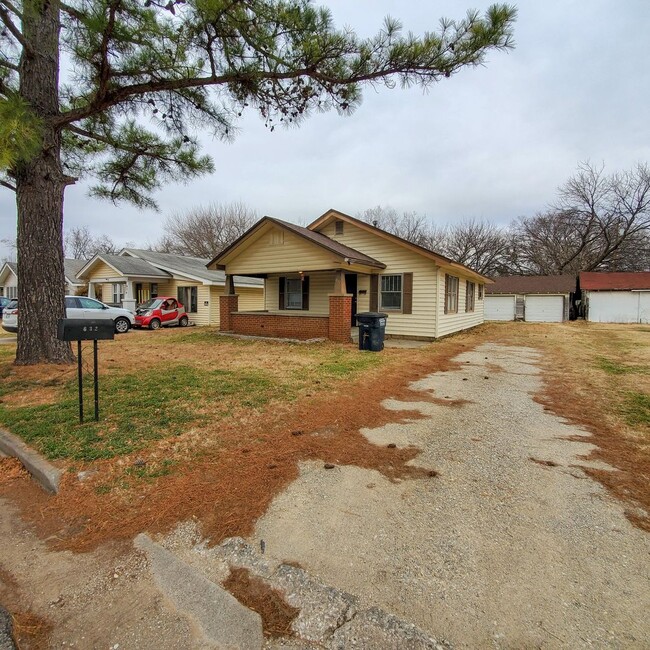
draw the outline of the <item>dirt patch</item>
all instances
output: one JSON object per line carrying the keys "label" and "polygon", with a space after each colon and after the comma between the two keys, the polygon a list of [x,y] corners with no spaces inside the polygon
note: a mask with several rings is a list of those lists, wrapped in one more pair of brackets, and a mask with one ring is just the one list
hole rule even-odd
{"label": "dirt patch", "polygon": [[238,601],[261,616],[265,636],[274,637],[286,637],[293,636],[291,625],[301,610],[288,604],[280,592],[274,589],[258,577],[251,575],[247,568],[231,568],[230,573],[223,585]]}
{"label": "dirt patch", "polygon": [[0,458],[0,485],[10,482],[17,479],[28,479],[29,475],[20,461],[14,458]]}

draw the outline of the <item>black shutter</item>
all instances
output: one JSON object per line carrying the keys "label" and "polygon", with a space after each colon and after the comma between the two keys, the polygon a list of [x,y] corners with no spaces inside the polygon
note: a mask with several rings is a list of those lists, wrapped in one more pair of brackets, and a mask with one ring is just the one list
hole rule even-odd
{"label": "black shutter", "polygon": [[375,275],[370,275],[370,291],[369,308],[371,312],[377,312],[379,308],[379,302],[378,298],[379,288],[379,276]]}
{"label": "black shutter", "polygon": [[402,314],[412,314],[412,301],[413,279],[413,273],[404,273],[403,276],[402,299]]}
{"label": "black shutter", "polygon": [[279,277],[279,300],[278,309],[282,310],[285,309],[285,277]]}
{"label": "black shutter", "polygon": [[309,310],[309,276],[303,276],[302,281],[302,310]]}
{"label": "black shutter", "polygon": [[449,275],[445,274],[445,296],[444,309],[444,313],[447,314],[448,312],[448,299],[450,291],[449,290]]}

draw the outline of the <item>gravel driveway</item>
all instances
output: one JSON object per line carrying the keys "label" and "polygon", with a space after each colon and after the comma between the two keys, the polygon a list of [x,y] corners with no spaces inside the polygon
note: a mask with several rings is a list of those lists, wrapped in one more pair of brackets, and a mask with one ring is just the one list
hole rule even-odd
{"label": "gravel driveway", "polygon": [[[296,561],[331,584],[359,595],[365,606],[377,605],[460,647],[529,648],[646,648],[650,646],[650,537],[627,522],[621,505],[579,469],[591,447],[587,442],[566,440],[586,433],[555,416],[532,399],[542,386],[539,358],[535,350],[486,344],[457,358],[463,368],[430,376],[415,386],[442,398],[470,400],[460,407],[421,402],[413,405],[426,417],[363,432],[375,444],[417,445],[423,451],[413,462],[440,472],[437,478],[391,483],[377,472],[348,466],[326,471],[320,462],[302,464],[300,478],[280,495],[258,525],[253,541],[265,540],[266,552],[277,558]],[[403,403],[387,401],[386,408],[403,408]],[[553,466],[532,462],[531,458],[558,464]]]}

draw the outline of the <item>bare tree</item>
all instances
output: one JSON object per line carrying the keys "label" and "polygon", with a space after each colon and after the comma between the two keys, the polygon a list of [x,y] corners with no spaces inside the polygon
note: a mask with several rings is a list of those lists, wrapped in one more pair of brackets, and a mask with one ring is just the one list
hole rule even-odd
{"label": "bare tree", "polygon": [[415,212],[406,212],[399,214],[394,208],[377,206],[361,213],[359,217],[363,220],[411,242],[443,255],[468,266],[482,274],[495,275],[507,271],[511,254],[511,242],[508,231],[484,220],[470,219],[454,224],[439,226],[432,224],[426,217]]}
{"label": "bare tree", "polygon": [[484,275],[498,275],[508,271],[511,254],[511,241],[507,231],[493,223],[484,220],[470,219],[447,226],[442,232],[439,242],[438,251],[453,260],[461,263]]}
{"label": "bare tree", "polygon": [[638,164],[631,170],[605,175],[603,166],[595,167],[589,163],[581,163],[578,172],[559,189],[557,201],[547,211],[530,218],[520,218],[511,225],[517,241],[516,271],[521,273],[540,274],[558,274],[610,269],[643,270],[647,268],[650,221],[650,171],[646,165]]}
{"label": "bare tree", "polygon": [[357,217],[363,220],[415,244],[429,248],[434,246],[441,236],[441,231],[437,230],[429,221],[425,215],[421,215],[415,212],[404,212],[400,214],[392,207],[379,205],[361,212]]}
{"label": "bare tree", "polygon": [[66,234],[64,242],[65,255],[77,259],[89,259],[94,255],[98,253],[108,253],[113,254],[118,252],[119,248],[108,235],[102,235],[94,238],[88,229],[85,225],[84,227],[74,227]]}
{"label": "bare tree", "polygon": [[162,252],[172,252],[206,258],[212,258],[237,239],[257,221],[257,215],[255,211],[241,202],[227,204],[214,204],[196,207],[185,213],[172,215],[165,220],[163,238],[156,244],[156,249]]}

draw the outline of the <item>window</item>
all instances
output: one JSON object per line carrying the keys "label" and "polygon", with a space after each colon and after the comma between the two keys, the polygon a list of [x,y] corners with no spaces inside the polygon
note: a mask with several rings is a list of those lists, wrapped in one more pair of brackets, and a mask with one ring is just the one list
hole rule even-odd
{"label": "window", "polygon": [[178,287],[177,294],[178,301],[184,306],[187,312],[192,313],[196,313],[198,310],[198,288],[195,286],[186,286],[184,287]]}
{"label": "window", "polygon": [[465,312],[473,312],[475,308],[475,283],[467,281],[466,283]]}
{"label": "window", "polygon": [[92,309],[99,310],[103,309],[103,304],[93,299],[85,297],[78,297],[82,309]]}
{"label": "window", "polygon": [[300,278],[287,278],[285,288],[285,309],[302,309],[302,297],[303,293],[302,286],[302,282]]}
{"label": "window", "polygon": [[122,283],[115,283],[112,285],[113,289],[113,301],[112,299],[113,304],[121,304],[124,299],[124,293],[125,285]]}
{"label": "window", "polygon": [[401,310],[402,306],[402,275],[383,275],[381,276],[380,307],[381,309],[390,310]]}
{"label": "window", "polygon": [[483,284],[479,284],[478,287],[478,299],[481,300],[483,299],[484,286]]}
{"label": "window", "polygon": [[338,219],[335,223],[335,233],[336,235],[340,235],[344,234],[344,222]]}
{"label": "window", "polygon": [[457,276],[445,275],[445,308],[444,312],[448,314],[458,313],[458,302],[459,280]]}
{"label": "window", "polygon": [[12,299],[17,298],[18,292],[18,287],[16,286],[6,286],[5,289],[6,297],[10,299]]}
{"label": "window", "polygon": [[158,283],[151,283],[151,298],[156,298],[158,295]]}
{"label": "window", "polygon": [[278,309],[283,310],[298,310],[309,311],[309,294],[310,280],[309,276],[304,274],[297,277],[286,277],[282,276],[278,278]]}

